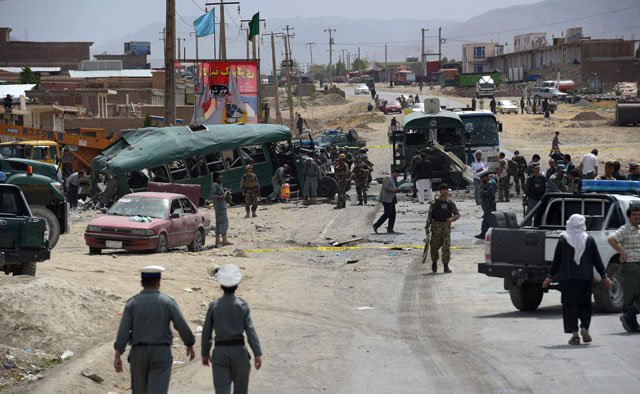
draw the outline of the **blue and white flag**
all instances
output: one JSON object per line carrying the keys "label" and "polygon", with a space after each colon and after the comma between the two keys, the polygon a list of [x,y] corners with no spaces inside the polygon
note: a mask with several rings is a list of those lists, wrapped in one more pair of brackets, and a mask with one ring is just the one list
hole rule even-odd
{"label": "blue and white flag", "polygon": [[215,30],[215,20],[214,7],[210,11],[203,15],[198,18],[193,22],[195,31],[197,37],[202,37],[214,34]]}

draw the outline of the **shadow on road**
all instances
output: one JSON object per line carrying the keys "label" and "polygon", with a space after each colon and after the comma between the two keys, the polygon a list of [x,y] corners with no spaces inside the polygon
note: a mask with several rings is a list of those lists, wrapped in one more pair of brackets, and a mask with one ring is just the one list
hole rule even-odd
{"label": "shadow on road", "polygon": [[560,305],[555,306],[551,306],[538,308],[536,311],[531,312],[513,311],[481,316],[475,316],[475,318],[487,319],[488,318],[523,318],[527,319],[531,318],[540,319],[552,319],[557,320],[562,318],[562,310]]}
{"label": "shadow on road", "polygon": [[573,349],[577,350],[582,349],[591,349],[599,347],[602,347],[599,345],[590,345],[586,344],[578,345],[571,345],[565,344],[565,345],[543,346],[539,346],[542,348],[550,350],[560,350]]}

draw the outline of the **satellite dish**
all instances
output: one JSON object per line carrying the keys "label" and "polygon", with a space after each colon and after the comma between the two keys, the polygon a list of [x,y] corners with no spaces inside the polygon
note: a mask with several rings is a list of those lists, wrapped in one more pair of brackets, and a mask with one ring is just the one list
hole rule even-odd
{"label": "satellite dish", "polygon": [[446,42],[446,38],[441,38],[440,42],[442,43],[440,44],[445,44]]}

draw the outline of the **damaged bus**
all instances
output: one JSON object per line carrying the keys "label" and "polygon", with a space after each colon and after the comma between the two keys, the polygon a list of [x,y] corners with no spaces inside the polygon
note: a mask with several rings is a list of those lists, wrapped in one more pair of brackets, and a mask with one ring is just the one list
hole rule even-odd
{"label": "damaged bus", "polygon": [[426,99],[424,112],[413,112],[405,116],[403,127],[390,131],[389,135],[392,146],[392,169],[398,169],[405,175],[410,172],[409,164],[413,155],[423,152],[431,163],[433,176],[431,185],[435,188],[441,183],[446,183],[452,188],[461,189],[473,183],[473,175],[465,163],[468,149],[469,133],[465,131],[465,126],[458,114],[440,108],[438,99]]}
{"label": "damaged bus", "polygon": [[[289,164],[291,191],[296,191],[303,182],[303,159],[295,151],[291,141],[292,133],[287,126],[268,124],[247,124],[243,125],[196,125],[158,128],[154,127],[137,129],[124,134],[122,139],[108,147],[92,161],[92,190],[95,196],[99,193],[104,194],[100,200],[104,205],[125,194],[146,190],[149,182],[200,185],[199,200],[193,202],[202,205],[210,196],[213,172],[220,172],[223,176],[223,186],[231,191],[236,201],[241,198],[240,181],[247,164],[251,164],[258,177],[262,196],[272,191],[271,179],[275,169],[284,164]],[[103,191],[98,186],[99,178],[103,178]]]}

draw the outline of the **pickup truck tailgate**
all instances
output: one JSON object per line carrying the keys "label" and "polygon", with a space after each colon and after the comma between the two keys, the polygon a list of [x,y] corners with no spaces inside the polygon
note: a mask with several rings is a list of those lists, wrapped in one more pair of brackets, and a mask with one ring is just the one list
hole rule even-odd
{"label": "pickup truck tailgate", "polygon": [[520,229],[516,231],[512,229],[497,228],[493,228],[491,235],[491,261],[495,263],[508,263],[516,265],[546,265],[545,258],[545,246],[546,230],[530,230]]}

